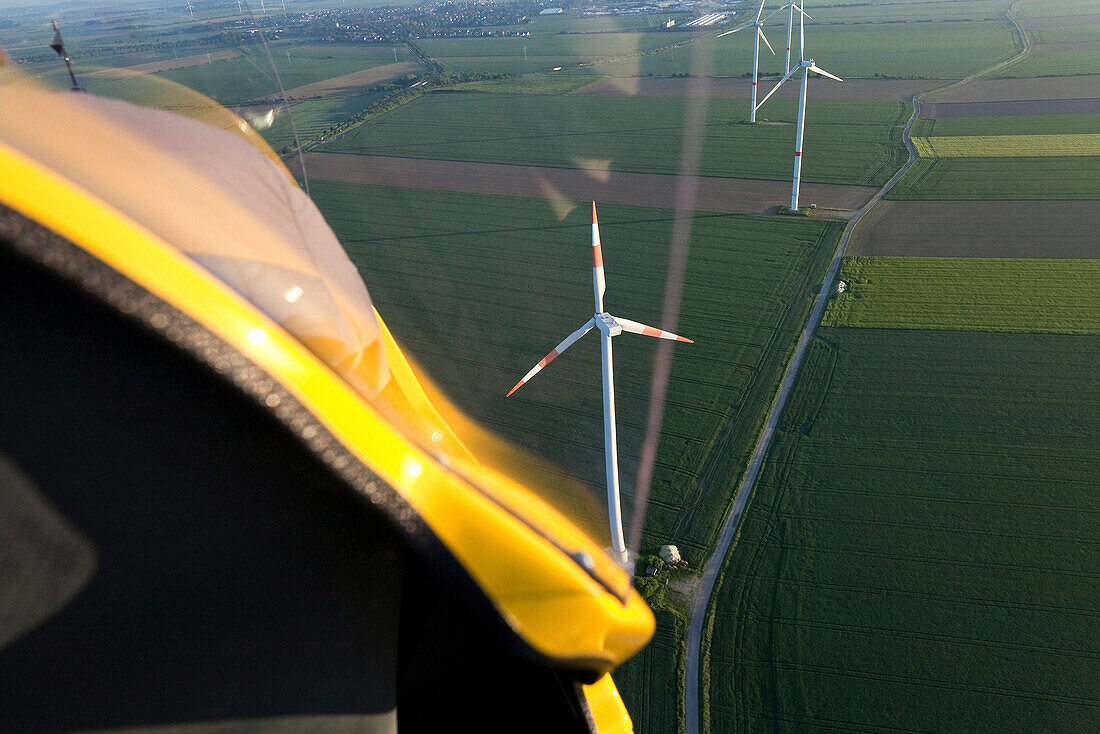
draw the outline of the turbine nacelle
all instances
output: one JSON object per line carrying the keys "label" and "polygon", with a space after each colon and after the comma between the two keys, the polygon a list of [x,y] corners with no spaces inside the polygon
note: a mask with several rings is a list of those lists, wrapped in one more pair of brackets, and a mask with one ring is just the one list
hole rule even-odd
{"label": "turbine nacelle", "polygon": [[604,312],[595,314],[594,318],[596,326],[603,335],[611,337],[616,336],[622,333],[623,327],[617,322],[615,318],[608,313]]}

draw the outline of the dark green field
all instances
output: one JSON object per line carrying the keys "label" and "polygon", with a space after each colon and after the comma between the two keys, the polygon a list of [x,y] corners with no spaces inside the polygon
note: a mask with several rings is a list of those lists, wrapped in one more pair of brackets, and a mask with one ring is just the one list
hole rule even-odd
{"label": "dark green field", "polygon": [[[382,97],[384,93],[376,92],[347,97],[334,97],[302,101],[291,104],[291,110],[300,141],[303,145],[308,141],[320,137],[323,132],[331,126],[344,121],[365,109]],[[292,130],[288,119],[279,106],[276,106],[277,116],[272,126],[259,132],[277,153],[285,146],[293,149],[294,143]]]}
{"label": "dark green field", "polygon": [[890,199],[942,200],[1085,199],[1100,199],[1100,157],[1058,157],[1014,158],[964,158],[920,159],[886,197]]}
{"label": "dark green field", "polygon": [[767,462],[720,591],[711,656],[710,693],[712,731],[1092,731],[1100,704],[1100,624],[1095,603],[1100,596],[1100,502],[1095,491],[1100,469],[1100,383],[1095,379],[1100,337],[1087,336],[829,328],[819,334]]}
{"label": "dark green field", "polygon": [[[525,372],[592,313],[588,210],[580,205],[562,222],[547,202],[501,197],[427,192],[315,182],[311,192],[359,268],[377,306],[398,339],[459,404],[486,425],[587,482],[596,496],[603,497],[602,430],[598,342],[589,335],[511,398],[504,395]],[[810,305],[813,284],[818,283],[841,231],[837,222],[696,214],[678,331],[697,341],[676,346],[643,547],[674,541],[694,565],[711,543]],[[668,211],[620,206],[600,206],[600,218],[608,285],[606,301],[609,312],[657,325],[672,219]],[[628,510],[645,421],[654,340],[628,336],[615,341],[620,467]],[[667,646],[632,663],[627,678],[647,688],[625,687],[624,696],[639,721],[671,721],[678,706],[678,662],[671,629],[662,629]],[[593,518],[596,532],[604,533],[603,519]],[[638,731],[663,731],[643,724]]]}
{"label": "dark green field", "polygon": [[[685,109],[684,100],[441,92],[429,94],[363,126],[324,147],[325,151],[580,168],[595,164],[623,171],[675,173],[680,169]],[[883,184],[901,165],[905,157],[897,126],[909,117],[908,105],[896,102],[836,102],[816,99],[808,117],[804,180],[826,183]],[[740,100],[712,100],[709,104],[701,171],[703,175],[789,180],[795,132],[793,124],[749,125],[739,123],[747,118],[748,102]],[[796,102],[770,102],[760,118],[789,123],[796,116]]]}
{"label": "dark green field", "polygon": [[[508,389],[561,339],[584,322],[592,312],[587,208],[580,206],[561,222],[548,203],[523,199],[393,189],[316,182],[312,193],[353,259],[396,336],[460,404],[489,425],[590,483],[603,496],[602,428],[597,339],[583,340],[511,399],[504,399]],[[696,215],[679,330],[698,343],[677,346],[647,528],[652,542],[674,538],[690,549],[706,547],[728,495],[718,489],[701,498],[695,485],[703,464],[717,458],[734,475],[772,393],[810,296],[810,289],[839,235],[838,223],[702,214]],[[653,325],[658,321],[672,216],[668,211],[609,205],[599,208],[608,277],[607,306],[611,312]],[[645,414],[654,341],[628,337],[615,341],[622,473],[630,493]],[[728,422],[737,416],[733,433],[722,439]],[[720,458],[710,454],[724,440]],[[728,484],[737,478],[716,472]]]}

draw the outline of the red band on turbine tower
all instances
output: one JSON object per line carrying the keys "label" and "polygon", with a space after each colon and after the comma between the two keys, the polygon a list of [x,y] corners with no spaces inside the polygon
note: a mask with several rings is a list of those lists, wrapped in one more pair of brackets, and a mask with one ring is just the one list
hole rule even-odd
{"label": "red band on turbine tower", "polygon": [[802,154],[802,152],[800,151],[796,151],[795,154],[796,157],[800,157]]}

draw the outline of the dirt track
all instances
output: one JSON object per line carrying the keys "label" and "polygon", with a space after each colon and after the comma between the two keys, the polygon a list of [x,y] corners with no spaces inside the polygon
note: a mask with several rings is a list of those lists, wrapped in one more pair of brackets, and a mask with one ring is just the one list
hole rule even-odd
{"label": "dirt track", "polygon": [[966,84],[930,94],[922,99],[922,105],[931,102],[978,102],[1040,100],[1056,100],[1100,98],[1100,75],[1082,76],[987,79],[976,79]]}
{"label": "dirt track", "polygon": [[985,102],[926,103],[921,106],[921,118],[932,119],[983,117],[1057,115],[1068,114],[1093,114],[1100,113],[1100,98],[1083,98],[1079,99],[1008,101]]}
{"label": "dirt track", "polygon": [[[878,100],[889,101],[910,99],[914,94],[943,85],[944,81],[926,80],[851,79],[842,84],[832,83],[813,84],[810,93],[811,97],[832,100]],[[598,96],[631,96],[669,98],[682,98],[687,96],[691,84],[689,79],[654,77],[610,77],[578,89],[574,94]],[[710,78],[709,85],[710,97],[720,99],[748,99],[751,91],[751,78]],[[799,93],[798,85],[788,85],[775,94],[775,98],[796,100]],[[761,80],[761,87],[766,90],[770,89],[775,80]]]}
{"label": "dirt track", "polygon": [[392,80],[408,74],[422,71],[422,66],[417,62],[399,62],[370,68],[304,85],[287,90],[286,97],[300,99],[327,96],[335,96],[355,94],[372,85]]}
{"label": "dirt track", "polygon": [[[327,153],[310,153],[305,156],[307,170],[313,179],[354,183],[574,201],[594,200],[619,204],[666,208],[674,208],[679,178],[675,175],[610,172],[595,173],[584,170]],[[789,201],[791,184],[785,181],[700,177],[695,208],[699,211],[727,213],[766,213]],[[858,209],[878,191],[872,187],[804,183],[801,188],[803,200],[830,209]]]}
{"label": "dirt track", "polygon": [[850,255],[959,257],[1039,258],[1100,258],[1100,201],[881,201],[866,217],[853,234],[848,251]]}

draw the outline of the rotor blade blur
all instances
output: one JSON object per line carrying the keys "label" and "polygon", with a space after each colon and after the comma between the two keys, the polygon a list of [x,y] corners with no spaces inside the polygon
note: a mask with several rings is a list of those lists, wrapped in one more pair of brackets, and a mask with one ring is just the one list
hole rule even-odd
{"label": "rotor blade blur", "polygon": [[764,42],[773,55],[775,55],[775,53],[763,32],[762,28],[757,27],[757,31],[760,37]]}
{"label": "rotor blade blur", "polygon": [[615,316],[612,316],[625,332],[626,331],[652,337],[689,343],[694,343],[694,341],[682,336],[637,322]]}
{"label": "rotor blade blur", "polygon": [[512,394],[558,356],[583,336],[595,326],[595,320],[593,318],[567,337],[560,343],[533,368],[507,393],[506,397]]}
{"label": "rotor blade blur", "polygon": [[768,93],[757,105],[758,110],[763,104],[765,102],[777,91],[779,87],[789,79],[795,71],[802,67],[796,66],[791,69]]}
{"label": "rotor blade blur", "polygon": [[810,65],[809,70],[826,77],[830,78],[839,82],[843,82],[843,79],[823,70],[815,65]]}

